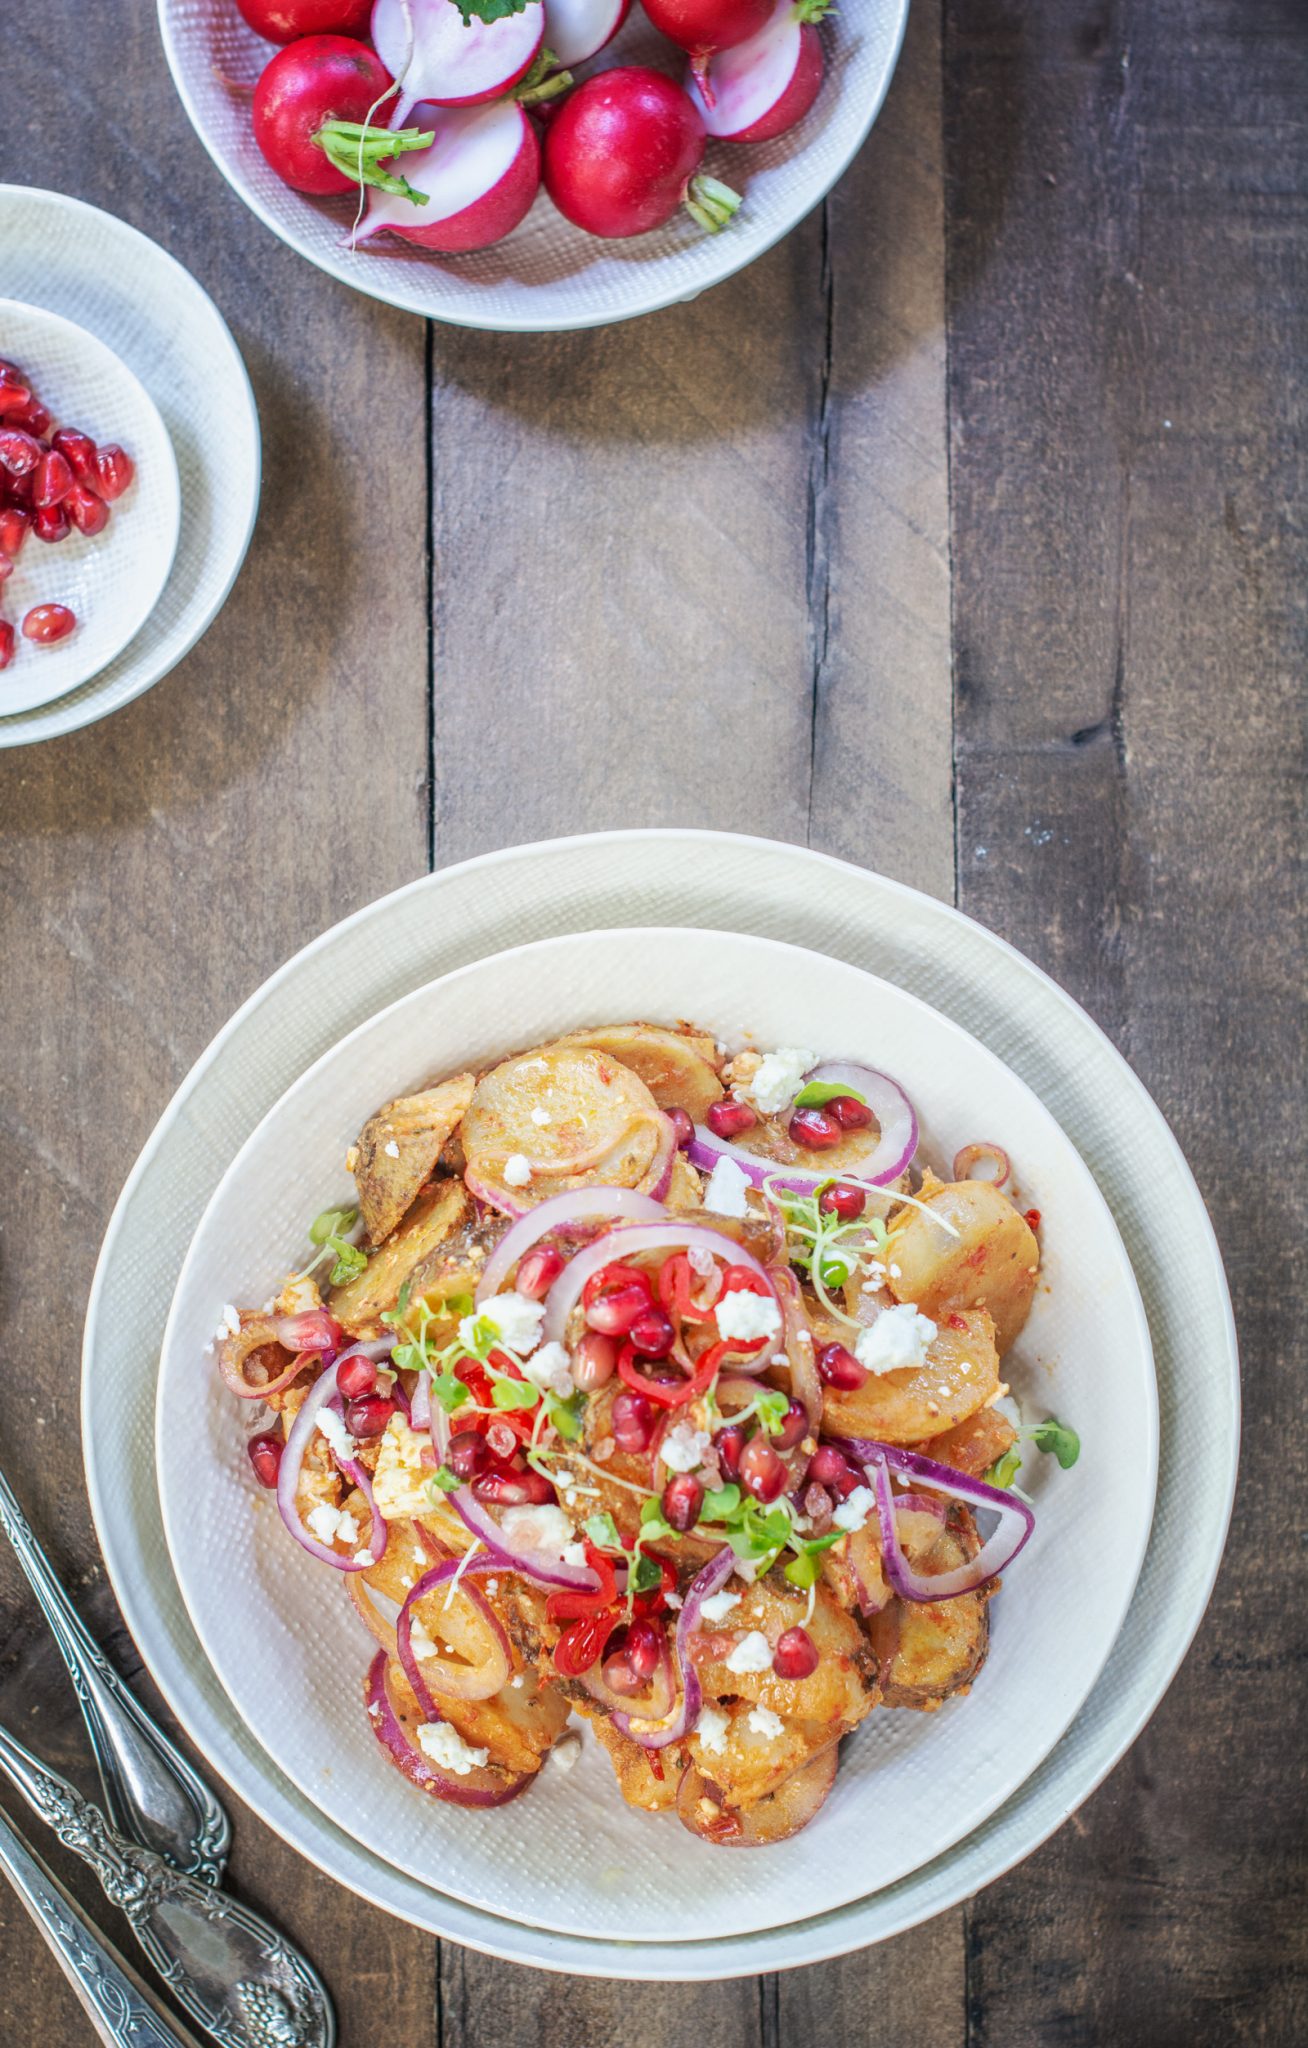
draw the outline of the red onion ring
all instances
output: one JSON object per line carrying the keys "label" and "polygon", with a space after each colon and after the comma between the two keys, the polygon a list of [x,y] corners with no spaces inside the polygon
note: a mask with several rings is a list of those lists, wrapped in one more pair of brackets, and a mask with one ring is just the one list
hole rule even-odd
{"label": "red onion ring", "polygon": [[[877,1070],[846,1062],[826,1062],[815,1067],[804,1077],[804,1083],[825,1082],[860,1094],[871,1108],[879,1126],[879,1138],[874,1151],[861,1169],[841,1172],[836,1176],[852,1185],[885,1186],[897,1180],[913,1161],[918,1145],[918,1123],[911,1103],[897,1083]],[[810,1171],[771,1161],[731,1141],[720,1139],[705,1127],[698,1125],[687,1155],[695,1166],[711,1171],[719,1158],[726,1155],[739,1165],[756,1188],[770,1178],[776,1185],[807,1195],[834,1176],[829,1166]]]}
{"label": "red onion ring", "polygon": [[820,1427],[823,1408],[823,1389],[816,1363],[816,1345],[803,1307],[801,1291],[797,1280],[789,1267],[770,1268],[769,1275],[782,1310],[785,1352],[790,1368],[792,1394],[803,1406],[810,1425],[815,1431]]}
{"label": "red onion ring", "polygon": [[703,1568],[689,1587],[678,1619],[675,1642],[675,1658],[682,1686],[681,1702],[671,1722],[654,1728],[625,1711],[614,1712],[613,1719],[620,1732],[647,1749],[661,1749],[687,1736],[698,1722],[703,1702],[702,1686],[690,1653],[690,1640],[701,1624],[703,1601],[722,1588],[735,1566],[735,1554],[727,1545]]}
{"label": "red onion ring", "polygon": [[[1008,1567],[1021,1552],[1034,1530],[1034,1514],[1018,1497],[963,1474],[922,1455],[872,1440],[835,1438],[836,1446],[863,1466],[875,1494],[886,1575],[900,1597],[917,1602],[937,1602],[979,1589]],[[896,1503],[889,1483],[892,1468],[971,1508],[980,1507],[1000,1517],[998,1523],[974,1559],[944,1574],[924,1575],[912,1569],[904,1554],[895,1522]]]}
{"label": "red onion ring", "polygon": [[623,1218],[635,1221],[661,1221],[664,1211],[654,1197],[633,1189],[598,1186],[572,1190],[552,1197],[532,1209],[515,1222],[490,1254],[474,1296],[478,1306],[501,1290],[510,1272],[542,1237],[578,1222],[591,1223]]}
{"label": "red onion ring", "polygon": [[382,1560],[388,1539],[387,1524],[377,1512],[368,1475],[354,1460],[338,1461],[340,1470],[363,1493],[371,1517],[367,1558],[357,1561],[343,1556],[311,1535],[301,1520],[298,1508],[298,1487],[305,1454],[323,1408],[342,1399],[336,1386],[339,1367],[362,1346],[344,1354],[314,1383],[292,1423],[278,1471],[277,1504],[283,1522],[299,1544],[312,1555],[343,1572],[365,1571]]}
{"label": "red onion ring", "polygon": [[[283,1391],[316,1356],[330,1365],[345,1333],[324,1308],[283,1316],[241,1314],[239,1331],[222,1339],[218,1351],[218,1365],[225,1383],[236,1399],[263,1400]],[[286,1369],[261,1385],[253,1385],[244,1378],[244,1364],[253,1351],[273,1343],[294,1354]]]}
{"label": "red onion ring", "polygon": [[[513,1669],[512,1649],[506,1630],[480,1591],[467,1582],[476,1575],[487,1576],[500,1568],[485,1561],[469,1564],[451,1557],[424,1573],[407,1593],[395,1625],[399,1661],[424,1713],[431,1717],[429,1685],[449,1697],[471,1701],[490,1698],[507,1684]],[[495,1652],[484,1667],[466,1666],[466,1674],[443,1657],[425,1660],[426,1670],[421,1670],[410,1639],[416,1604],[458,1576],[458,1594],[468,1599],[492,1639]]]}
{"label": "red onion ring", "polygon": [[[679,1251],[699,1246],[729,1265],[744,1266],[766,1284],[770,1299],[776,1300],[773,1283],[766,1269],[741,1243],[708,1226],[670,1219],[646,1224],[630,1224],[607,1232],[573,1257],[545,1296],[545,1316],[542,1328],[542,1342],[559,1341],[588,1279],[614,1260],[624,1260],[641,1251],[656,1250]],[[748,1370],[748,1362],[734,1365],[733,1370]]]}
{"label": "red onion ring", "polygon": [[[525,1790],[534,1772],[507,1778],[502,1771],[488,1767],[476,1767],[465,1775],[445,1775],[409,1739],[392,1699],[386,1651],[379,1649],[370,1666],[365,1689],[365,1701],[374,1736],[390,1758],[410,1781],[423,1791],[457,1805],[483,1809],[504,1805]],[[438,1712],[428,1716],[429,1721],[444,1719]]]}
{"label": "red onion ring", "polygon": [[[1010,1176],[1011,1166],[1008,1155],[1002,1147],[986,1142],[976,1142],[963,1147],[955,1155],[952,1168],[954,1181],[960,1181],[974,1177],[1001,1189]],[[992,1159],[998,1169],[997,1174],[973,1176],[971,1168],[983,1159]]]}

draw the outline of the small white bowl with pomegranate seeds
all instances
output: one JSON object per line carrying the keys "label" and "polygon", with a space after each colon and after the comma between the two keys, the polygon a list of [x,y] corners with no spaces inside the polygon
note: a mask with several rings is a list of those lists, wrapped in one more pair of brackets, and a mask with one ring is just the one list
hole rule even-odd
{"label": "small white bowl with pomegranate seeds", "polygon": [[59,699],[97,675],[128,645],[156,607],[172,568],[180,526],[180,491],[176,459],[167,429],[150,395],[109,347],[75,323],[38,307],[0,299],[0,715],[27,711]]}

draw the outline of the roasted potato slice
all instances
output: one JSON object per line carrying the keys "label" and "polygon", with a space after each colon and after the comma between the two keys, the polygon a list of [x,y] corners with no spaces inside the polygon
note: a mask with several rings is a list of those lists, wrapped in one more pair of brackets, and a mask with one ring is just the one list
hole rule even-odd
{"label": "roasted potato slice", "polygon": [[789,1775],[779,1787],[744,1810],[729,1804],[716,1781],[691,1766],[684,1774],[677,1795],[677,1814],[689,1831],[716,1846],[735,1847],[770,1846],[794,1836],[813,1819],[827,1798],[835,1778],[839,1744],[832,1742],[801,1769]]}
{"label": "roasted potato slice", "polygon": [[575,1045],[544,1046],[501,1063],[479,1081],[461,1129],[468,1187],[481,1199],[508,1214],[518,1214],[555,1194],[594,1184],[648,1189],[668,1162],[669,1125],[640,1077],[609,1055]]}
{"label": "roasted potato slice", "polygon": [[[661,1751],[648,1751],[618,1730],[607,1716],[593,1709],[585,1714],[613,1766],[621,1795],[627,1803],[642,1810],[654,1813],[670,1810],[676,1802],[678,1785],[686,1765],[686,1752],[675,1744]],[[657,1768],[651,1759],[657,1758]]]}
{"label": "roasted potato slice", "polygon": [[401,1289],[407,1280],[414,1291],[424,1292],[423,1275],[434,1269],[438,1248],[472,1216],[472,1203],[461,1182],[441,1180],[415,1202],[402,1226],[371,1256],[365,1269],[354,1279],[330,1293],[328,1305],[333,1316],[356,1338],[371,1338],[383,1335],[382,1312],[395,1310]]}
{"label": "roasted potato slice", "polygon": [[1016,1440],[1017,1431],[1007,1417],[996,1407],[990,1405],[922,1446],[925,1454],[955,1470],[980,1479],[989,1468],[1003,1458]]}
{"label": "roasted potato slice", "polygon": [[661,1109],[684,1108],[694,1122],[702,1122],[709,1107],[725,1093],[718,1071],[719,1059],[713,1039],[701,1034],[642,1023],[630,1023],[568,1034],[561,1043],[587,1047],[613,1057],[640,1077]]}
{"label": "roasted potato slice", "polygon": [[[819,1584],[812,1614],[805,1623],[807,1599],[776,1570],[746,1590],[722,1627],[693,1638],[696,1665],[706,1700],[738,1698],[767,1707],[785,1720],[820,1724],[831,1737],[856,1726],[877,1702],[878,1671],[865,1634],[854,1617],[840,1608],[825,1586]],[[818,1666],[809,1677],[799,1680],[780,1678],[774,1671],[736,1672],[727,1661],[739,1642],[750,1632],[759,1631],[773,1648],[784,1631],[803,1622],[819,1653]]]}
{"label": "roasted potato slice", "polygon": [[928,1175],[921,1192],[929,1208],[954,1226],[957,1236],[951,1235],[916,1208],[904,1209],[891,1226],[889,1259],[895,1267],[888,1284],[898,1300],[913,1303],[938,1322],[950,1310],[986,1309],[994,1321],[997,1352],[1002,1357],[1025,1325],[1034,1293],[1039,1261],[1038,1241],[1024,1217],[1000,1189],[981,1179],[941,1184]]}
{"label": "roasted potato slice", "polygon": [[[951,1696],[967,1692],[984,1664],[989,1642],[988,1588],[940,1602],[911,1602],[897,1599],[868,1622],[868,1631],[883,1670],[883,1705],[932,1712]],[[955,1569],[979,1553],[980,1541],[969,1510],[952,1505],[932,1553],[916,1567],[928,1575]]]}
{"label": "roasted potato slice", "polygon": [[751,1717],[760,1711],[744,1699],[722,1709],[710,1708],[710,1713],[724,1713],[727,1723],[725,1731],[713,1730],[718,1739],[711,1743],[701,1728],[691,1733],[687,1745],[693,1762],[704,1776],[711,1781],[727,1804],[734,1809],[745,1809],[776,1792],[783,1783],[833,1743],[831,1729],[823,1723],[781,1718],[780,1732],[757,1726]]}
{"label": "roasted potato slice", "polygon": [[998,1367],[991,1317],[983,1310],[941,1312],[937,1335],[928,1348],[923,1365],[872,1376],[857,1390],[824,1389],[823,1408],[824,1426],[828,1434],[872,1438],[900,1445],[916,1444],[949,1430],[981,1408],[999,1390]]}
{"label": "roasted potato slice", "polygon": [[395,1099],[369,1119],[358,1137],[352,1170],[355,1178],[366,1239],[371,1246],[380,1245],[399,1224],[434,1171],[440,1154],[471,1103],[475,1085],[472,1074],[461,1074],[413,1096]]}

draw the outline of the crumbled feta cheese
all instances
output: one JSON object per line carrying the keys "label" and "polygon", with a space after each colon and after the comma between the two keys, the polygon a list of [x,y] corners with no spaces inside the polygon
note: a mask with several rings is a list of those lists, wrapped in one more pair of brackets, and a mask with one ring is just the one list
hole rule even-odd
{"label": "crumbled feta cheese", "polygon": [[511,1290],[494,1295],[470,1316],[464,1317],[459,1326],[459,1338],[471,1351],[476,1349],[476,1326],[479,1321],[489,1322],[498,1334],[499,1341],[516,1356],[523,1357],[532,1352],[538,1344],[545,1311],[544,1304]]}
{"label": "crumbled feta cheese", "polygon": [[722,1155],[714,1167],[704,1191],[704,1206],[710,1211],[723,1216],[743,1217],[747,1214],[746,1193],[751,1183],[745,1171],[730,1156]]}
{"label": "crumbled feta cheese", "polygon": [[711,1439],[707,1432],[695,1429],[689,1423],[678,1423],[666,1432],[659,1449],[659,1457],[669,1471],[680,1473],[692,1473],[701,1465],[710,1447]]}
{"label": "crumbled feta cheese", "polygon": [[575,1526],[561,1508],[552,1504],[534,1506],[521,1505],[507,1508],[500,1519],[502,1529],[511,1549],[525,1548],[562,1558],[565,1547],[576,1539]]}
{"label": "crumbled feta cheese", "polygon": [[510,1687],[513,1689],[519,1689],[523,1688],[525,1681],[524,1675],[520,1673],[513,1676],[510,1681]]}
{"label": "crumbled feta cheese", "polygon": [[743,1594],[726,1591],[721,1591],[706,1598],[701,1605],[701,1615],[707,1620],[715,1624],[722,1622],[733,1609],[742,1602]]}
{"label": "crumbled feta cheese", "polygon": [[400,1158],[400,1147],[395,1139],[388,1140],[383,1149],[386,1155],[391,1158],[396,1159]]}
{"label": "crumbled feta cheese", "polygon": [[754,1630],[747,1633],[734,1647],[725,1660],[726,1668],[739,1675],[769,1671],[773,1668],[773,1654],[766,1637],[760,1631]]}
{"label": "crumbled feta cheese", "polygon": [[412,1616],[410,1624],[410,1646],[415,1657],[422,1660],[432,1659],[440,1655],[440,1651],[420,1617]]}
{"label": "crumbled feta cheese", "polygon": [[221,1341],[230,1336],[234,1337],[240,1334],[240,1318],[238,1310],[232,1305],[226,1303],[221,1310],[221,1318],[216,1331],[217,1340]]}
{"label": "crumbled feta cheese", "polygon": [[543,1107],[537,1106],[531,1110],[531,1120],[537,1127],[545,1127],[550,1125],[552,1120],[550,1112]]}
{"label": "crumbled feta cheese", "polygon": [[915,1304],[907,1303],[881,1312],[876,1321],[861,1333],[855,1345],[855,1358],[871,1373],[878,1375],[909,1368],[918,1368],[925,1362],[927,1347],[937,1337],[937,1326],[931,1319],[919,1313]]}
{"label": "crumbled feta cheese", "polygon": [[875,1499],[871,1489],[865,1486],[857,1486],[835,1510],[832,1517],[836,1526],[848,1532],[854,1532],[863,1527],[869,1519],[875,1508]]}
{"label": "crumbled feta cheese", "polygon": [[561,1554],[563,1563],[573,1567],[584,1568],[587,1563],[585,1544],[579,1540],[566,1545]]}
{"label": "crumbled feta cheese", "polygon": [[897,1280],[902,1278],[902,1272],[899,1265],[893,1262],[888,1266],[888,1271],[891,1278]]}
{"label": "crumbled feta cheese", "polygon": [[712,1754],[720,1754],[724,1751],[730,1724],[728,1716],[713,1706],[703,1705],[695,1730],[703,1750]]}
{"label": "crumbled feta cheese", "polygon": [[524,1154],[517,1153],[508,1157],[502,1175],[507,1186],[515,1188],[525,1187],[530,1183],[532,1175],[530,1165]]}
{"label": "crumbled feta cheese", "polygon": [[[429,1436],[414,1431],[402,1415],[392,1416],[381,1439],[372,1483],[374,1500],[383,1520],[392,1521],[430,1513],[433,1505],[429,1485],[432,1474],[422,1457],[431,1444]],[[424,1550],[414,1547],[415,1561],[425,1566],[429,1561]]]}
{"label": "crumbled feta cheese", "polygon": [[370,1565],[374,1562],[370,1548],[361,1548],[355,1552],[353,1561],[362,1566]]}
{"label": "crumbled feta cheese", "polygon": [[317,1429],[326,1441],[334,1455],[340,1460],[353,1460],[356,1448],[355,1441],[346,1428],[340,1416],[330,1406],[325,1406],[318,1412]]}
{"label": "crumbled feta cheese", "polygon": [[683,1606],[683,1599],[680,1593],[673,1590],[664,1591],[663,1598],[666,1606],[673,1611],[679,1611]]}
{"label": "crumbled feta cheese", "polygon": [[557,1770],[565,1773],[571,1770],[579,1759],[581,1752],[581,1739],[575,1732],[569,1730],[552,1747],[548,1754],[547,1763]]}
{"label": "crumbled feta cheese", "polygon": [[461,1776],[487,1764],[490,1750],[486,1747],[475,1748],[467,1744],[455,1728],[446,1721],[422,1724],[416,1731],[418,1745],[427,1757],[440,1768]]}
{"label": "crumbled feta cheese", "polygon": [[719,1297],[715,1310],[720,1337],[744,1341],[776,1337],[781,1327],[781,1313],[774,1299],[743,1289],[732,1289]]}
{"label": "crumbled feta cheese", "polygon": [[561,1343],[553,1340],[522,1361],[522,1370],[526,1378],[541,1389],[553,1393],[565,1400],[576,1390],[570,1369],[568,1352]]}
{"label": "crumbled feta cheese", "polygon": [[771,1710],[761,1705],[753,1708],[748,1715],[748,1724],[751,1729],[767,1740],[774,1740],[784,1734],[784,1724],[781,1718]]}
{"label": "crumbled feta cheese", "polygon": [[751,1080],[744,1091],[762,1115],[772,1115],[781,1112],[799,1091],[805,1074],[816,1062],[816,1054],[804,1048],[781,1048],[764,1054]]}
{"label": "crumbled feta cheese", "polygon": [[358,1526],[353,1514],[347,1510],[337,1508],[328,1503],[319,1503],[305,1518],[306,1526],[320,1543],[329,1544],[336,1540],[351,1544],[357,1542],[359,1533]]}

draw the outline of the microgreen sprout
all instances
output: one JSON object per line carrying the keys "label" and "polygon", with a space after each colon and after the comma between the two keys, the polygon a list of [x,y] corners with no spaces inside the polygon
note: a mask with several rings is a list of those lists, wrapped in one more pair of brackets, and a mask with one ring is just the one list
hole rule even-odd
{"label": "microgreen sprout", "polygon": [[1015,1441],[1004,1454],[989,1467],[985,1474],[985,1482],[998,1488],[1022,1491],[1015,1486],[1016,1476],[1023,1463],[1022,1443],[1027,1440],[1041,1453],[1054,1456],[1062,1470],[1069,1470],[1077,1463],[1081,1448],[1079,1436],[1075,1430],[1052,1417],[1019,1429]]}
{"label": "microgreen sprout", "polygon": [[368,1254],[350,1238],[359,1225],[359,1211],[349,1206],[324,1210],[311,1223],[308,1233],[311,1244],[316,1248],[315,1255],[295,1278],[307,1278],[315,1272],[329,1255],[333,1256],[333,1264],[328,1277],[330,1286],[342,1285],[358,1276],[367,1266]]}

